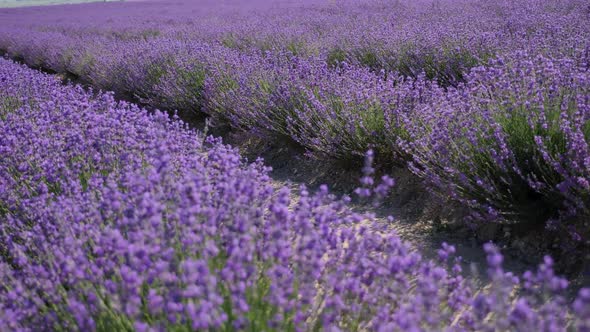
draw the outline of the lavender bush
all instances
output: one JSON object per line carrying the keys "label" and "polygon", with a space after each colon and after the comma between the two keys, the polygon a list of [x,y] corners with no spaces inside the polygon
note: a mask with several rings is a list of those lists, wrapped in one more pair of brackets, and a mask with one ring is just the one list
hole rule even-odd
{"label": "lavender bush", "polygon": [[[548,219],[547,227],[568,231],[577,241],[587,237],[585,226],[567,220],[578,215],[578,220],[587,216],[589,204],[588,170],[590,129],[588,99],[590,88],[589,72],[569,60],[556,60],[540,57],[530,60],[526,54],[515,54],[507,59],[499,59],[490,67],[473,70],[466,86],[443,93],[432,104],[414,113],[407,123],[413,136],[409,153],[414,157],[413,170],[428,179],[430,183],[478,210],[486,218],[494,220],[501,218],[516,221],[534,222],[543,227]],[[438,108],[442,116],[430,111],[431,108]]]}

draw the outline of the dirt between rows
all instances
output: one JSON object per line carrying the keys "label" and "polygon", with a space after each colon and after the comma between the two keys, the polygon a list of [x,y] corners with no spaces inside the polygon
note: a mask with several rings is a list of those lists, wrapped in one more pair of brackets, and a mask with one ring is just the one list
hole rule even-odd
{"label": "dirt between rows", "polygon": [[[459,205],[448,201],[426,190],[420,179],[403,167],[378,168],[377,175],[386,174],[395,179],[396,183],[388,197],[377,205],[373,202],[356,199],[352,191],[360,185],[362,163],[344,163],[332,160],[318,159],[308,156],[305,150],[286,141],[261,138],[242,132],[237,132],[226,127],[209,130],[212,135],[222,137],[226,143],[239,148],[243,156],[251,161],[259,157],[263,158],[265,165],[272,167],[271,177],[276,184],[289,187],[296,197],[300,185],[304,185],[313,191],[323,184],[327,184],[331,193],[337,196],[347,195],[352,197],[352,208],[359,213],[375,213],[375,222],[385,223],[404,240],[409,242],[425,258],[436,259],[438,250],[443,242],[453,244],[463,260],[463,269],[473,283],[482,287],[489,282],[486,273],[486,257],[482,247],[484,243],[492,241],[500,247],[505,259],[504,269],[520,275],[527,270],[534,270],[547,253],[555,258],[557,273],[566,275],[571,282],[573,295],[580,287],[590,284],[590,256],[572,255],[562,252],[546,238],[547,234],[536,232],[529,234],[518,234],[518,230],[515,226],[487,225],[473,229],[466,226],[464,222],[468,212]],[[205,124],[199,124],[194,127],[202,131]]]}

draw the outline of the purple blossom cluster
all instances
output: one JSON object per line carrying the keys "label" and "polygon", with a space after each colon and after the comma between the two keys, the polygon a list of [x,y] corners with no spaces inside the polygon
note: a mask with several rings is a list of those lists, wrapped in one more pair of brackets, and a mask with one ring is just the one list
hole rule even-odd
{"label": "purple blossom cluster", "polygon": [[[583,288],[571,306],[564,296],[569,283],[554,274],[551,259],[547,257],[536,272],[527,272],[520,278],[502,269],[502,256],[494,245],[486,245],[491,285],[480,291],[462,276],[462,266],[453,246],[443,243],[438,261],[428,261],[392,231],[366,215],[354,213],[323,186],[314,194],[303,188],[296,194],[285,188],[274,188],[261,161],[247,165],[235,150],[189,129],[180,121],[158,111],[150,113],[130,103],[116,102],[111,94],[96,93],[61,83],[56,77],[40,73],[6,60],[0,60],[0,330],[26,331],[57,330],[113,331],[208,330],[348,330],[403,331],[444,330],[452,331],[479,330],[563,331],[567,328],[583,330],[590,328],[590,292]],[[366,188],[373,186],[370,152],[362,182]],[[379,192],[394,183],[387,177],[374,191]]]}

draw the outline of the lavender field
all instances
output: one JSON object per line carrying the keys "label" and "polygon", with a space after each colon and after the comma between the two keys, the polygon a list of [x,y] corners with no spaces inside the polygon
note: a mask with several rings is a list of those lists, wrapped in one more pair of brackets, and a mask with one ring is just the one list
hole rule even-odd
{"label": "lavender field", "polygon": [[[590,2],[579,0],[512,1],[496,0],[319,0],[102,2],[74,5],[0,9],[0,109],[0,331],[590,331],[590,290],[585,273],[590,247]],[[432,258],[394,229],[395,215],[385,222],[377,216],[380,204],[399,204],[390,191],[404,185],[384,173],[406,171],[424,194],[420,205],[449,206],[457,210],[454,228],[473,235],[491,227],[505,231],[496,245],[479,238],[477,251],[484,251],[486,286],[478,285],[452,244],[443,243]],[[220,128],[263,142],[283,142],[291,158],[355,169],[359,187],[349,192],[330,192],[327,185],[290,187],[278,181],[265,160],[246,160],[240,141],[226,142],[197,129],[205,116],[207,127]],[[542,261],[538,268],[523,274],[507,270],[499,247],[510,247],[515,240],[535,248]]]}

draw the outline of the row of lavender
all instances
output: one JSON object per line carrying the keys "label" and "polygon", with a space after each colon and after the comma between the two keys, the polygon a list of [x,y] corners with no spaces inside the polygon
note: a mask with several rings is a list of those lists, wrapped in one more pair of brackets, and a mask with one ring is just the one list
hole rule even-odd
{"label": "row of lavender", "polygon": [[[227,1],[223,3],[202,0],[196,1],[131,3],[125,4],[91,4],[83,6],[55,7],[48,16],[45,8],[21,9],[0,12],[5,25],[14,33],[20,32],[28,35],[29,43],[18,48],[32,61],[48,61],[54,66],[56,61],[67,67],[72,59],[87,50],[115,41],[138,41],[162,37],[187,41],[220,44],[234,50],[250,53],[286,51],[302,57],[314,56],[336,67],[342,61],[379,70],[392,71],[414,77],[423,72],[430,78],[436,78],[440,83],[453,85],[462,80],[465,71],[507,51],[522,49],[560,55],[574,55],[578,49],[583,48],[590,33],[586,27],[589,10],[584,0],[561,0],[512,2],[500,0],[489,1],[471,0],[452,1],[446,0],[394,1],[372,0],[343,0],[331,2],[313,0],[283,1]],[[39,37],[29,35],[31,31],[55,39],[51,49],[62,49],[64,59],[59,59],[54,52],[50,57],[39,57],[39,49],[47,51],[43,42],[35,41]],[[73,44],[66,39],[76,39]]]}
{"label": "row of lavender", "polygon": [[502,257],[493,245],[485,245],[492,285],[479,293],[462,275],[459,259],[453,257],[454,248],[445,244],[439,251],[439,262],[425,260],[394,233],[371,221],[371,216],[352,213],[343,201],[334,199],[325,188],[312,195],[302,188],[294,202],[287,188],[274,189],[261,162],[244,165],[236,151],[210,138],[205,139],[160,111],[152,114],[132,104],[114,101],[112,95],[88,92],[79,87],[63,86],[58,79],[0,59],[0,330],[22,331],[53,330],[117,331],[179,330],[329,330],[516,330],[555,331],[590,328],[590,289],[582,289],[574,303],[568,303],[563,296],[569,283],[553,273],[551,259],[547,257],[535,273],[526,272],[521,279],[502,270]]}
{"label": "row of lavender", "polygon": [[[472,209],[474,220],[520,221],[532,228],[547,228],[572,239],[574,246],[587,240],[589,228],[581,222],[590,210],[590,131],[589,14],[586,4],[577,0],[531,1],[516,4],[500,1],[405,2],[351,1],[336,5],[305,1],[298,3],[265,2],[212,4],[207,2],[187,3],[97,4],[51,8],[52,16],[36,8],[2,12],[5,25],[0,26],[0,48],[30,64],[75,74],[99,88],[137,97],[154,107],[187,111],[204,110],[217,120],[266,137],[285,136],[318,155],[344,159],[358,158],[371,147],[381,162],[406,164],[436,192],[459,201]],[[385,51],[404,64],[388,66],[383,55]],[[458,53],[449,52],[445,45],[464,43],[454,48]],[[428,74],[432,67],[454,68],[451,73],[440,69]],[[380,64],[371,65],[357,59],[372,59]],[[475,62],[456,54],[474,55]],[[330,59],[335,49],[344,52]],[[429,55],[432,50],[442,50],[440,55]],[[486,53],[485,67],[478,66]],[[409,48],[407,40],[419,43]],[[423,60],[430,63],[411,64]]]}

